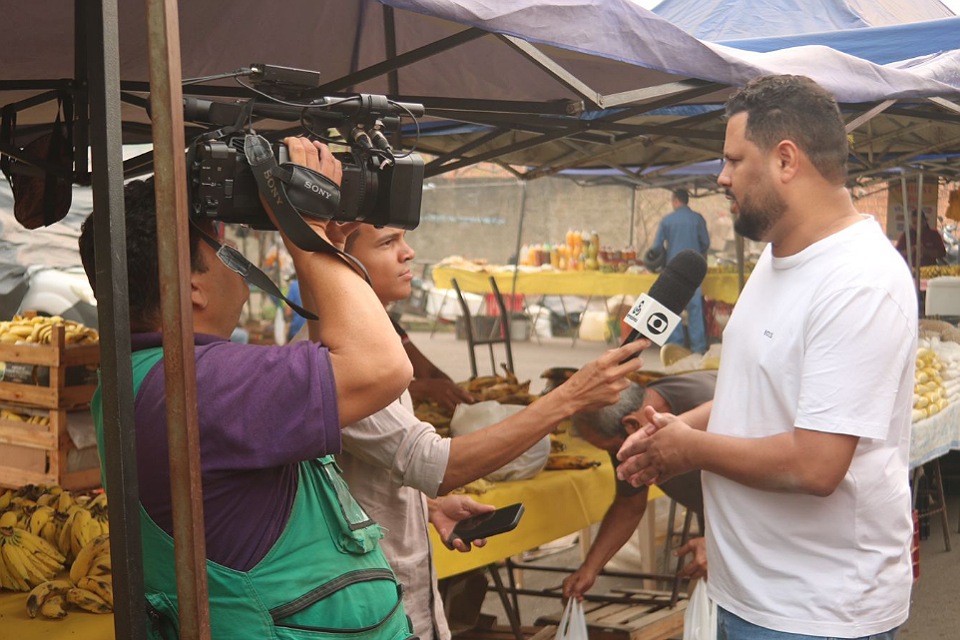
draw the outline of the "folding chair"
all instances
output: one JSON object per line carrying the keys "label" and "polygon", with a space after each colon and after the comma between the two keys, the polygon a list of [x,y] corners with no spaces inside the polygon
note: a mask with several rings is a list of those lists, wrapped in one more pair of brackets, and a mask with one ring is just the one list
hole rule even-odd
{"label": "folding chair", "polygon": [[465,332],[468,343],[472,377],[477,378],[478,372],[475,351],[476,347],[486,345],[489,351],[491,367],[494,375],[498,373],[494,353],[494,345],[503,343],[506,357],[506,366],[510,373],[514,373],[509,319],[509,315],[494,278],[490,276],[490,282],[499,313],[496,319],[485,336],[478,336],[477,333],[481,333],[464,298],[456,279],[450,279],[457,295],[462,312]]}

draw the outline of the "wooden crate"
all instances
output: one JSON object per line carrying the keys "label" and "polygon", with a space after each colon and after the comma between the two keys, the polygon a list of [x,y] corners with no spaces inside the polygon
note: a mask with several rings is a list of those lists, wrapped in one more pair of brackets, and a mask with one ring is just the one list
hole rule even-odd
{"label": "wooden crate", "polygon": [[[68,489],[82,489],[100,486],[100,472],[98,464],[72,470],[68,463],[70,453],[76,450],[67,429],[70,416],[87,410],[68,411],[64,409],[33,409],[21,407],[22,412],[48,415],[49,423],[45,425],[15,421],[0,417],[0,486],[16,488],[29,484],[59,485]],[[15,409],[15,405],[6,405],[7,409]]]}
{"label": "wooden crate", "polygon": [[[584,608],[587,620],[588,633],[591,640],[667,640],[682,636],[687,600],[680,600],[674,608],[661,608],[662,605],[646,604],[605,604],[584,602]],[[554,638],[561,613],[542,617],[536,621],[536,625],[548,625],[531,640],[550,640]]]}
{"label": "wooden crate", "polygon": [[65,409],[86,406],[89,402],[97,385],[92,383],[68,384],[68,380],[75,372],[85,379],[82,370],[100,364],[99,344],[66,345],[63,325],[54,328],[50,344],[6,344],[0,343],[0,361],[8,365],[22,365],[45,369],[46,375],[35,383],[0,380],[0,401],[12,402],[26,406],[53,409]]}

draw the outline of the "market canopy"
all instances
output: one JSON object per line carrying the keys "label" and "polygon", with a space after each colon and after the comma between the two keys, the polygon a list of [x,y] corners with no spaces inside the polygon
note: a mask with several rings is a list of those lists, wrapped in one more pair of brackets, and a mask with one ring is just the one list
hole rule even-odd
{"label": "market canopy", "polygon": [[662,0],[652,11],[692,35],[702,40],[718,42],[763,36],[769,37],[853,30],[928,21],[952,17],[953,13],[938,0],[779,0],[775,2],[759,2],[755,0]]}
{"label": "market canopy", "polygon": [[[666,20],[627,0],[594,0],[590,2],[513,2],[500,6],[478,0],[363,0],[356,2],[292,0],[277,6],[255,0],[185,3],[179,8],[183,78],[215,76],[260,62],[320,71],[322,80],[314,95],[334,95],[357,91],[387,95],[427,106],[419,149],[439,156],[427,169],[428,176],[487,160],[515,166],[528,178],[569,168],[614,167],[635,175],[661,165],[673,168],[718,157],[722,143],[721,105],[731,89],[766,73],[800,73],[814,78],[844,102],[854,133],[854,151],[864,173],[886,170],[921,155],[956,151],[960,145],[960,108],[948,101],[960,97],[960,51],[954,41],[929,54],[931,42],[945,42],[947,30],[960,31],[960,18],[911,25],[903,49],[906,60],[883,65],[815,43],[756,52],[700,41]],[[74,56],[74,17],[71,13],[51,14],[47,3],[29,3],[7,13],[0,27],[0,53],[4,62],[0,105],[52,97],[49,91],[64,90],[83,108],[83,81],[84,64]],[[151,134],[145,107],[149,76],[144,3],[122,2],[119,8],[123,135],[126,142],[146,142]],[[2,148],[7,154],[50,127],[56,103],[47,101],[18,112],[16,138]],[[187,86],[184,92],[224,99],[253,95],[231,79]],[[76,181],[87,180],[84,149],[77,152]],[[290,123],[263,122],[259,129],[289,129]],[[874,28],[857,29],[860,38],[871,39]],[[919,59],[911,51],[929,52]]]}

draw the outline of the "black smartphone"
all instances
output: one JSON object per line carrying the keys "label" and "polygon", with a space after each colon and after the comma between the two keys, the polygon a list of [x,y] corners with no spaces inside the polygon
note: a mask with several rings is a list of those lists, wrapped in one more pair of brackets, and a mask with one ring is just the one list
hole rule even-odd
{"label": "black smartphone", "polygon": [[523,503],[516,503],[496,510],[460,521],[454,528],[453,535],[468,543],[474,540],[488,537],[510,531],[516,528],[524,511]]}

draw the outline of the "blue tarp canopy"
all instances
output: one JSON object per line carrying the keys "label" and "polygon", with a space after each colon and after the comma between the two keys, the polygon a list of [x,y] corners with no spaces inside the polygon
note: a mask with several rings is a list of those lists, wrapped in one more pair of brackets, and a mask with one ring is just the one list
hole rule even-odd
{"label": "blue tarp canopy", "polygon": [[662,0],[652,11],[698,39],[713,42],[854,30],[872,27],[882,27],[929,21],[952,17],[953,13],[938,0]]}

